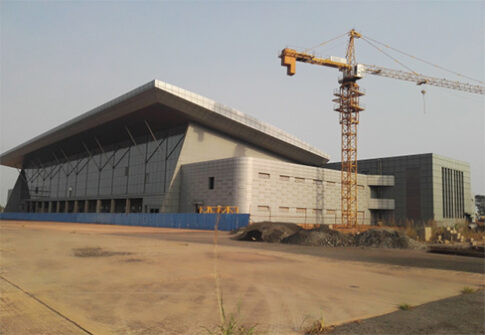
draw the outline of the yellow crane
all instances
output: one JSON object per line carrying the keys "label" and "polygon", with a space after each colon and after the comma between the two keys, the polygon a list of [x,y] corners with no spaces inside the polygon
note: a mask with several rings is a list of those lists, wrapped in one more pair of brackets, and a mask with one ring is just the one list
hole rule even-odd
{"label": "yellow crane", "polygon": [[[320,58],[306,52],[301,52],[288,48],[283,49],[280,55],[281,65],[287,67],[287,75],[291,76],[295,74],[296,68],[296,62],[300,62],[336,68],[343,74],[339,79],[340,87],[334,94],[336,98],[332,101],[338,103],[334,109],[339,112],[339,120],[341,127],[341,224],[352,227],[357,225],[358,196],[357,191],[357,127],[359,123],[359,114],[363,109],[359,104],[359,97],[364,95],[356,82],[363,77],[366,73],[385,77],[414,82],[418,85],[424,84],[452,89],[478,94],[485,94],[485,87],[483,86],[437,78],[420,74],[413,71],[408,72],[386,68],[374,65],[359,64],[356,62],[354,45],[355,39],[362,38],[382,52],[383,52],[370,41],[378,42],[364,37],[353,29],[346,34],[349,38],[345,58],[336,57]],[[420,59],[401,52],[406,55],[416,59]],[[438,66],[431,64],[436,67],[447,70]],[[402,65],[399,61],[393,59]],[[327,42],[337,39],[335,38]],[[450,71],[455,74],[460,74]]]}

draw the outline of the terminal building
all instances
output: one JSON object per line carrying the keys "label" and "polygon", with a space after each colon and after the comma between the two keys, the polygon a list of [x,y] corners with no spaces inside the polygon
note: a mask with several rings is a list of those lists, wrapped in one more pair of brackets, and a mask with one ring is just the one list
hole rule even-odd
{"label": "terminal building", "polygon": [[[19,177],[10,193],[6,208],[7,212],[71,213],[84,212],[129,213],[178,213],[197,212],[201,206],[237,206],[240,213],[250,213],[252,222],[265,221],[328,224],[340,223],[340,173],[338,163],[328,164],[328,155],[281,130],[224,105],[188,91],[160,81],[154,80],[92,110],[2,154],[0,164],[19,169]],[[469,165],[429,154],[413,156],[363,161],[359,161],[358,190],[358,222],[366,224],[395,220],[435,220],[463,218],[471,205]]]}

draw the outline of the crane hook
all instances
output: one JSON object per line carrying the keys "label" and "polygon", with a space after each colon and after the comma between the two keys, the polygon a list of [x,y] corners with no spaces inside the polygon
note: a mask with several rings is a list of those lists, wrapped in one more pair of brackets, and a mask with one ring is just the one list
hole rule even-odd
{"label": "crane hook", "polygon": [[423,111],[425,115],[426,112],[426,107],[425,98],[426,90],[422,89],[424,90],[421,90],[421,92],[423,99]]}

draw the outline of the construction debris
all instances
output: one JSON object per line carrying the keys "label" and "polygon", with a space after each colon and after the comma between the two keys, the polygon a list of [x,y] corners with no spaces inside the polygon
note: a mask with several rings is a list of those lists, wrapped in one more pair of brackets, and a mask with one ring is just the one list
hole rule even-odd
{"label": "construction debris", "polygon": [[286,223],[263,222],[252,224],[237,231],[234,239],[239,240],[254,241],[277,242],[291,244],[314,246],[341,247],[348,247],[352,246],[361,247],[394,248],[422,248],[421,244],[409,238],[402,232],[391,229],[375,228],[377,229],[370,229],[364,232],[355,234],[344,234],[338,231],[331,229],[325,225],[309,230],[303,229],[296,224]]}
{"label": "construction debris", "polygon": [[462,242],[462,244],[465,240],[465,237],[454,228],[448,227],[446,227],[446,228],[441,234],[437,235],[437,242],[447,244],[451,242]]}
{"label": "construction debris", "polygon": [[353,244],[353,240],[352,236],[343,234],[337,231],[331,229],[325,225],[309,230],[301,230],[292,235],[287,237],[281,241],[283,243],[305,245],[318,246],[329,246],[333,247],[352,246]]}
{"label": "construction debris", "polygon": [[259,223],[254,223],[246,227],[244,227],[235,232],[236,236],[233,238],[237,240],[253,241],[276,242],[280,242],[284,239],[296,233],[303,229],[295,224],[290,223],[266,222],[261,222]]}
{"label": "construction debris", "polygon": [[354,244],[357,246],[375,247],[382,248],[410,248],[409,238],[403,233],[399,231],[391,229],[380,229],[374,229],[358,234],[354,236]]}

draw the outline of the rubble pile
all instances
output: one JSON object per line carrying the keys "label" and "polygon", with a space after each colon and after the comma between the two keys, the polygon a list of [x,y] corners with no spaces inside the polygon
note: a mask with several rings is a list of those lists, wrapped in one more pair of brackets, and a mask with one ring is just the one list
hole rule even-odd
{"label": "rubble pile", "polygon": [[283,243],[304,245],[317,246],[344,247],[353,245],[353,240],[352,236],[348,236],[341,233],[337,231],[329,229],[328,226],[323,226],[309,230],[301,230],[294,234],[286,238],[281,241]]}
{"label": "rubble pile", "polygon": [[410,248],[409,238],[402,232],[390,229],[371,229],[359,234],[354,236],[354,245],[357,246],[373,247],[384,248]]}
{"label": "rubble pile", "polygon": [[252,224],[237,231],[232,239],[250,241],[258,241],[304,245],[313,246],[340,247],[349,247],[353,246],[358,247],[395,248],[421,248],[421,244],[409,238],[402,232],[391,229],[376,228],[354,235],[348,235],[332,229],[325,225],[309,230],[303,229],[296,224],[286,223],[261,222]]}
{"label": "rubble pile", "polygon": [[289,223],[267,222],[258,222],[242,228],[235,232],[233,239],[239,240],[252,241],[261,241],[277,243],[290,236],[302,230],[302,228],[295,224]]}

